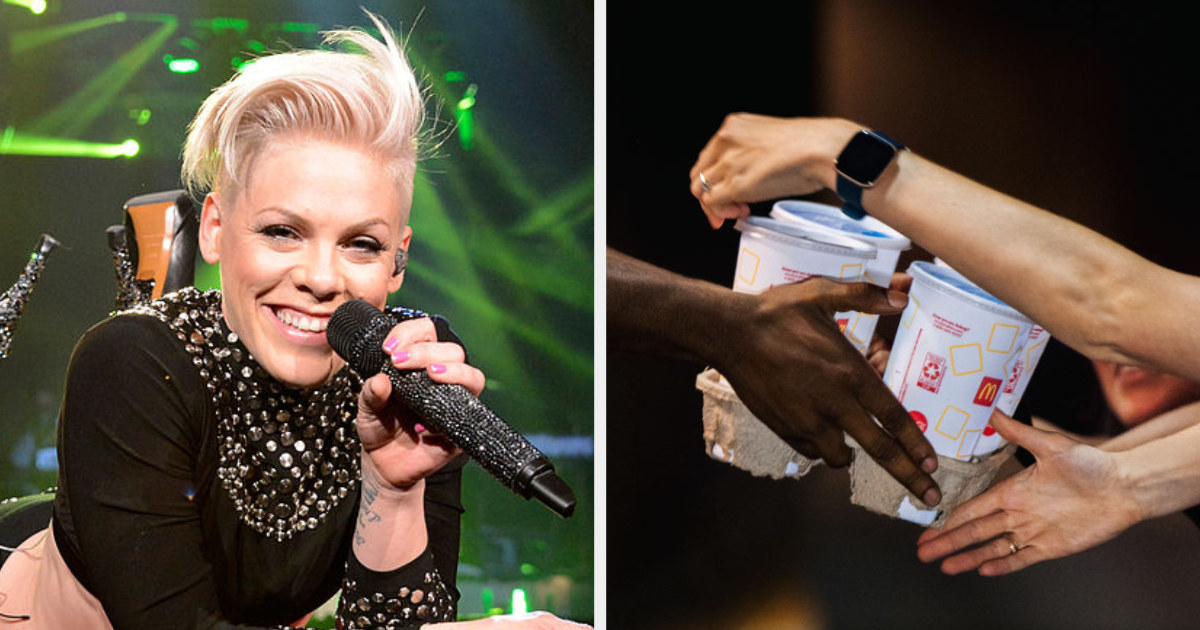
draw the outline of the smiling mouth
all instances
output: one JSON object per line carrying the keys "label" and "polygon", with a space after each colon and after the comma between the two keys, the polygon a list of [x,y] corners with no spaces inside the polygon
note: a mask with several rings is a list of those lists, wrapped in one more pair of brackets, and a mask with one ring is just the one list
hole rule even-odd
{"label": "smiling mouth", "polygon": [[283,308],[276,308],[274,313],[278,319],[286,325],[290,327],[301,331],[315,333],[324,332],[328,325],[329,317],[317,317],[305,315]]}

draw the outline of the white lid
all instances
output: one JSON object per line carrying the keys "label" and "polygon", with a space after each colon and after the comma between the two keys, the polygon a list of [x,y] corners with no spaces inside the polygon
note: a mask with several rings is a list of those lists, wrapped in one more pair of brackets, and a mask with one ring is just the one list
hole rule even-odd
{"label": "white lid", "polygon": [[794,246],[864,259],[875,259],[878,250],[875,245],[849,236],[841,232],[819,225],[806,225],[778,220],[766,217],[753,216],[737,220],[735,228],[746,234],[751,234],[784,242]]}
{"label": "white lid", "polygon": [[926,286],[978,306],[995,313],[1015,319],[1032,323],[1026,316],[973,283],[960,273],[949,267],[926,261],[915,261],[908,267],[908,272],[916,282],[920,282]]}
{"label": "white lid", "polygon": [[774,204],[770,216],[775,219],[806,224],[812,223],[838,230],[876,245],[879,249],[898,250],[908,250],[911,246],[910,239],[881,221],[869,215],[864,216],[861,220],[856,220],[846,215],[836,206],[808,201],[794,200],[783,200]]}

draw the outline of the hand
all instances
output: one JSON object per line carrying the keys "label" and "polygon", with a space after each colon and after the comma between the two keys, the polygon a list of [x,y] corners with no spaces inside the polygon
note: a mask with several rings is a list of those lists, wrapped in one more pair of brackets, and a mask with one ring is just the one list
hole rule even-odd
{"label": "hand", "polygon": [[457,629],[464,630],[578,630],[582,628],[591,628],[591,626],[561,619],[547,612],[536,611],[521,615],[499,615],[470,621],[433,624],[422,626],[423,629],[432,630],[440,629],[445,630]]}
{"label": "hand", "polygon": [[[748,204],[793,195],[805,195],[834,185],[834,160],[846,143],[860,127],[846,121],[834,119],[780,118],[742,113],[729,115],[701,152],[690,172],[691,192],[699,201],[713,228],[719,228],[725,219],[749,216]],[[706,191],[700,177],[701,172],[710,189]]]}
{"label": "hand", "polygon": [[818,277],[795,284],[777,286],[758,295],[737,294],[733,303],[742,305],[732,318],[740,324],[723,335],[713,365],[726,377],[747,408],[792,447],[810,458],[820,458],[832,467],[847,466],[851,457],[842,432],[848,434],[876,461],[911,492],[929,506],[941,501],[935,481],[928,475],[937,468],[936,454],[912,419],[869,364],[839,331],[833,317],[834,312],[854,310],[885,315],[902,312],[907,296],[866,283],[844,283]]}
{"label": "hand", "polygon": [[[1044,431],[1022,424],[997,411],[991,416],[991,424],[1004,438],[1029,450],[1038,462],[956,508],[942,529],[927,529],[918,540],[918,557],[926,563],[945,558],[941,566],[943,573],[954,574],[977,569],[981,575],[992,576],[1013,572],[1045,560],[1063,557],[1094,547],[1113,538],[1142,518],[1139,507],[1122,483],[1122,476],[1112,454],[1077,442],[1059,433]],[[1012,553],[1010,541],[1019,549]]]}
{"label": "hand", "polygon": [[[386,374],[378,374],[364,382],[359,399],[359,412],[356,424],[364,453],[364,474],[373,474],[384,489],[406,489],[440,468],[460,452],[448,439],[415,422],[398,402],[390,400],[392,385]],[[383,344],[395,367],[402,369],[425,369],[431,379],[439,383],[459,383],[476,396],[484,389],[485,377],[481,371],[465,363],[465,354],[458,344],[438,342],[434,326],[428,317],[401,322],[391,330]]]}

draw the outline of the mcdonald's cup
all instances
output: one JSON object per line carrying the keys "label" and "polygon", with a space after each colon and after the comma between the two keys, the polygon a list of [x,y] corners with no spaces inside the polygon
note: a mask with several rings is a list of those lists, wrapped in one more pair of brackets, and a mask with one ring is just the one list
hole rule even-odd
{"label": "mcdonald's cup", "polygon": [[1018,363],[1023,360],[1033,324],[1028,318],[984,291],[950,268],[918,260],[907,269],[913,280],[908,306],[901,316],[885,375],[888,386],[916,422],[939,455],[963,461],[971,461],[993,410],[1001,399]]}

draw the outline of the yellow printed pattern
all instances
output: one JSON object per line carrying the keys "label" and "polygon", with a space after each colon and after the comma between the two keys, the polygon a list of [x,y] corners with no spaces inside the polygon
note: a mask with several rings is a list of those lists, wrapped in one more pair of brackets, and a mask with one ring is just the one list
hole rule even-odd
{"label": "yellow printed pattern", "polygon": [[1007,354],[1011,352],[1015,344],[1020,328],[1014,325],[1000,323],[996,323],[992,327],[987,346],[988,352],[1002,353]]}
{"label": "yellow printed pattern", "polygon": [[951,373],[956,376],[974,374],[983,371],[983,363],[982,348],[979,343],[949,346]]}

